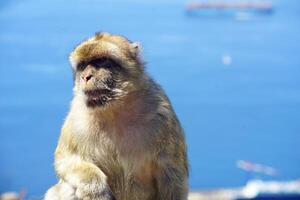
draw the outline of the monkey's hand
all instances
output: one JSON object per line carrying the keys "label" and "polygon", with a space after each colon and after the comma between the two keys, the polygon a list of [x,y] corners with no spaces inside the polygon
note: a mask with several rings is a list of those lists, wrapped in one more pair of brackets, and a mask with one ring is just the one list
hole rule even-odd
{"label": "monkey's hand", "polygon": [[45,195],[45,196],[44,200],[78,200],[78,199],[75,195],[75,188],[74,188],[69,184],[60,180],[60,182],[50,188]]}
{"label": "monkey's hand", "polygon": [[75,196],[80,200],[113,200],[114,198],[110,188],[107,182],[107,177],[102,171],[102,170],[92,163],[83,160],[77,156],[71,155],[58,155],[55,164],[57,172],[60,178],[75,188]]}
{"label": "monkey's hand", "polygon": [[79,199],[82,200],[114,200],[114,198],[111,191],[109,185],[108,187],[107,183],[100,179],[96,177],[95,177],[88,181],[84,180],[83,180],[78,184],[75,186],[76,188],[75,196]]}

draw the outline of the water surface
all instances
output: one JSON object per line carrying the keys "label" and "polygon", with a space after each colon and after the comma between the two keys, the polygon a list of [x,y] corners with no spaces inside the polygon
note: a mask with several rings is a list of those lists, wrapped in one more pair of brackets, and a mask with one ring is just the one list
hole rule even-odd
{"label": "water surface", "polygon": [[0,191],[27,189],[30,196],[41,196],[49,186],[56,182],[53,166],[53,154],[61,126],[69,108],[69,103],[72,97],[72,77],[67,55],[77,43],[99,31],[107,31],[125,35],[132,40],[141,42],[143,46],[143,53],[149,72],[166,90],[185,129],[189,150],[189,158],[191,167],[190,182],[191,189],[242,186],[249,175],[235,167],[236,160],[243,159],[273,166],[281,172],[277,177],[259,176],[266,179],[286,180],[300,178],[300,124],[300,45],[300,2],[296,0],[274,0],[275,12],[271,14],[236,12],[212,12],[187,14],[184,10],[185,1],[176,0],[150,1],[124,0],[107,0],[103,1],[89,0],[60,1],[16,0],[0,3],[0,75],[0,159]]}

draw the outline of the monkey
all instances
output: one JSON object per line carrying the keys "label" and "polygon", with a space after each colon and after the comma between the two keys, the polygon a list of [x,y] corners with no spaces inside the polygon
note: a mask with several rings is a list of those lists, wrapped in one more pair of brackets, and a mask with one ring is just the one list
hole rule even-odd
{"label": "monkey", "polygon": [[139,43],[133,42],[122,36],[104,32],[100,32],[76,46],[69,56],[74,78],[73,97],[68,114],[63,125],[55,153],[54,166],[59,179],[58,183],[50,188],[45,196],[45,200],[187,200],[188,186],[188,170],[187,148],[184,131],[167,96],[161,86],[154,81],[146,71],[144,62],[141,57],[141,48]]}
{"label": "monkey", "polygon": [[45,195],[45,198],[43,199],[54,200],[79,200],[75,195],[75,188],[71,186],[71,185],[66,182],[64,182],[60,180],[57,184],[50,188]]}

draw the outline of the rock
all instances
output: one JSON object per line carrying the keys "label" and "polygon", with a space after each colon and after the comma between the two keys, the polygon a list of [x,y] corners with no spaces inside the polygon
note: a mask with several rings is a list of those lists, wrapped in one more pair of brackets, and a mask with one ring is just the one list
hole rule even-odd
{"label": "rock", "polygon": [[3,193],[0,197],[0,200],[20,200],[19,194],[14,192],[5,192],[7,193]]}

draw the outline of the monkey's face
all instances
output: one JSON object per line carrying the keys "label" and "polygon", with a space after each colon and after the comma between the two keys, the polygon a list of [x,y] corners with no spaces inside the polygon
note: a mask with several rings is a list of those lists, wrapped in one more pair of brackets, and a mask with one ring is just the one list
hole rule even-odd
{"label": "monkey's face", "polygon": [[132,90],[137,87],[139,78],[143,71],[136,56],[136,52],[133,52],[135,46],[127,40],[119,36],[114,36],[106,34],[100,34],[84,42],[77,47],[75,49],[71,54],[70,59],[73,67],[75,82],[74,88],[75,96],[83,97],[82,99],[85,101],[87,106],[92,108],[97,107],[102,107],[110,104],[123,98]]}
{"label": "monkey's face", "polygon": [[79,63],[77,67],[75,84],[78,88],[86,97],[86,102],[88,107],[102,106],[120,96],[123,88],[123,84],[127,81],[126,78],[126,74],[125,69],[112,59],[107,57],[100,57],[93,60],[86,62]]}

